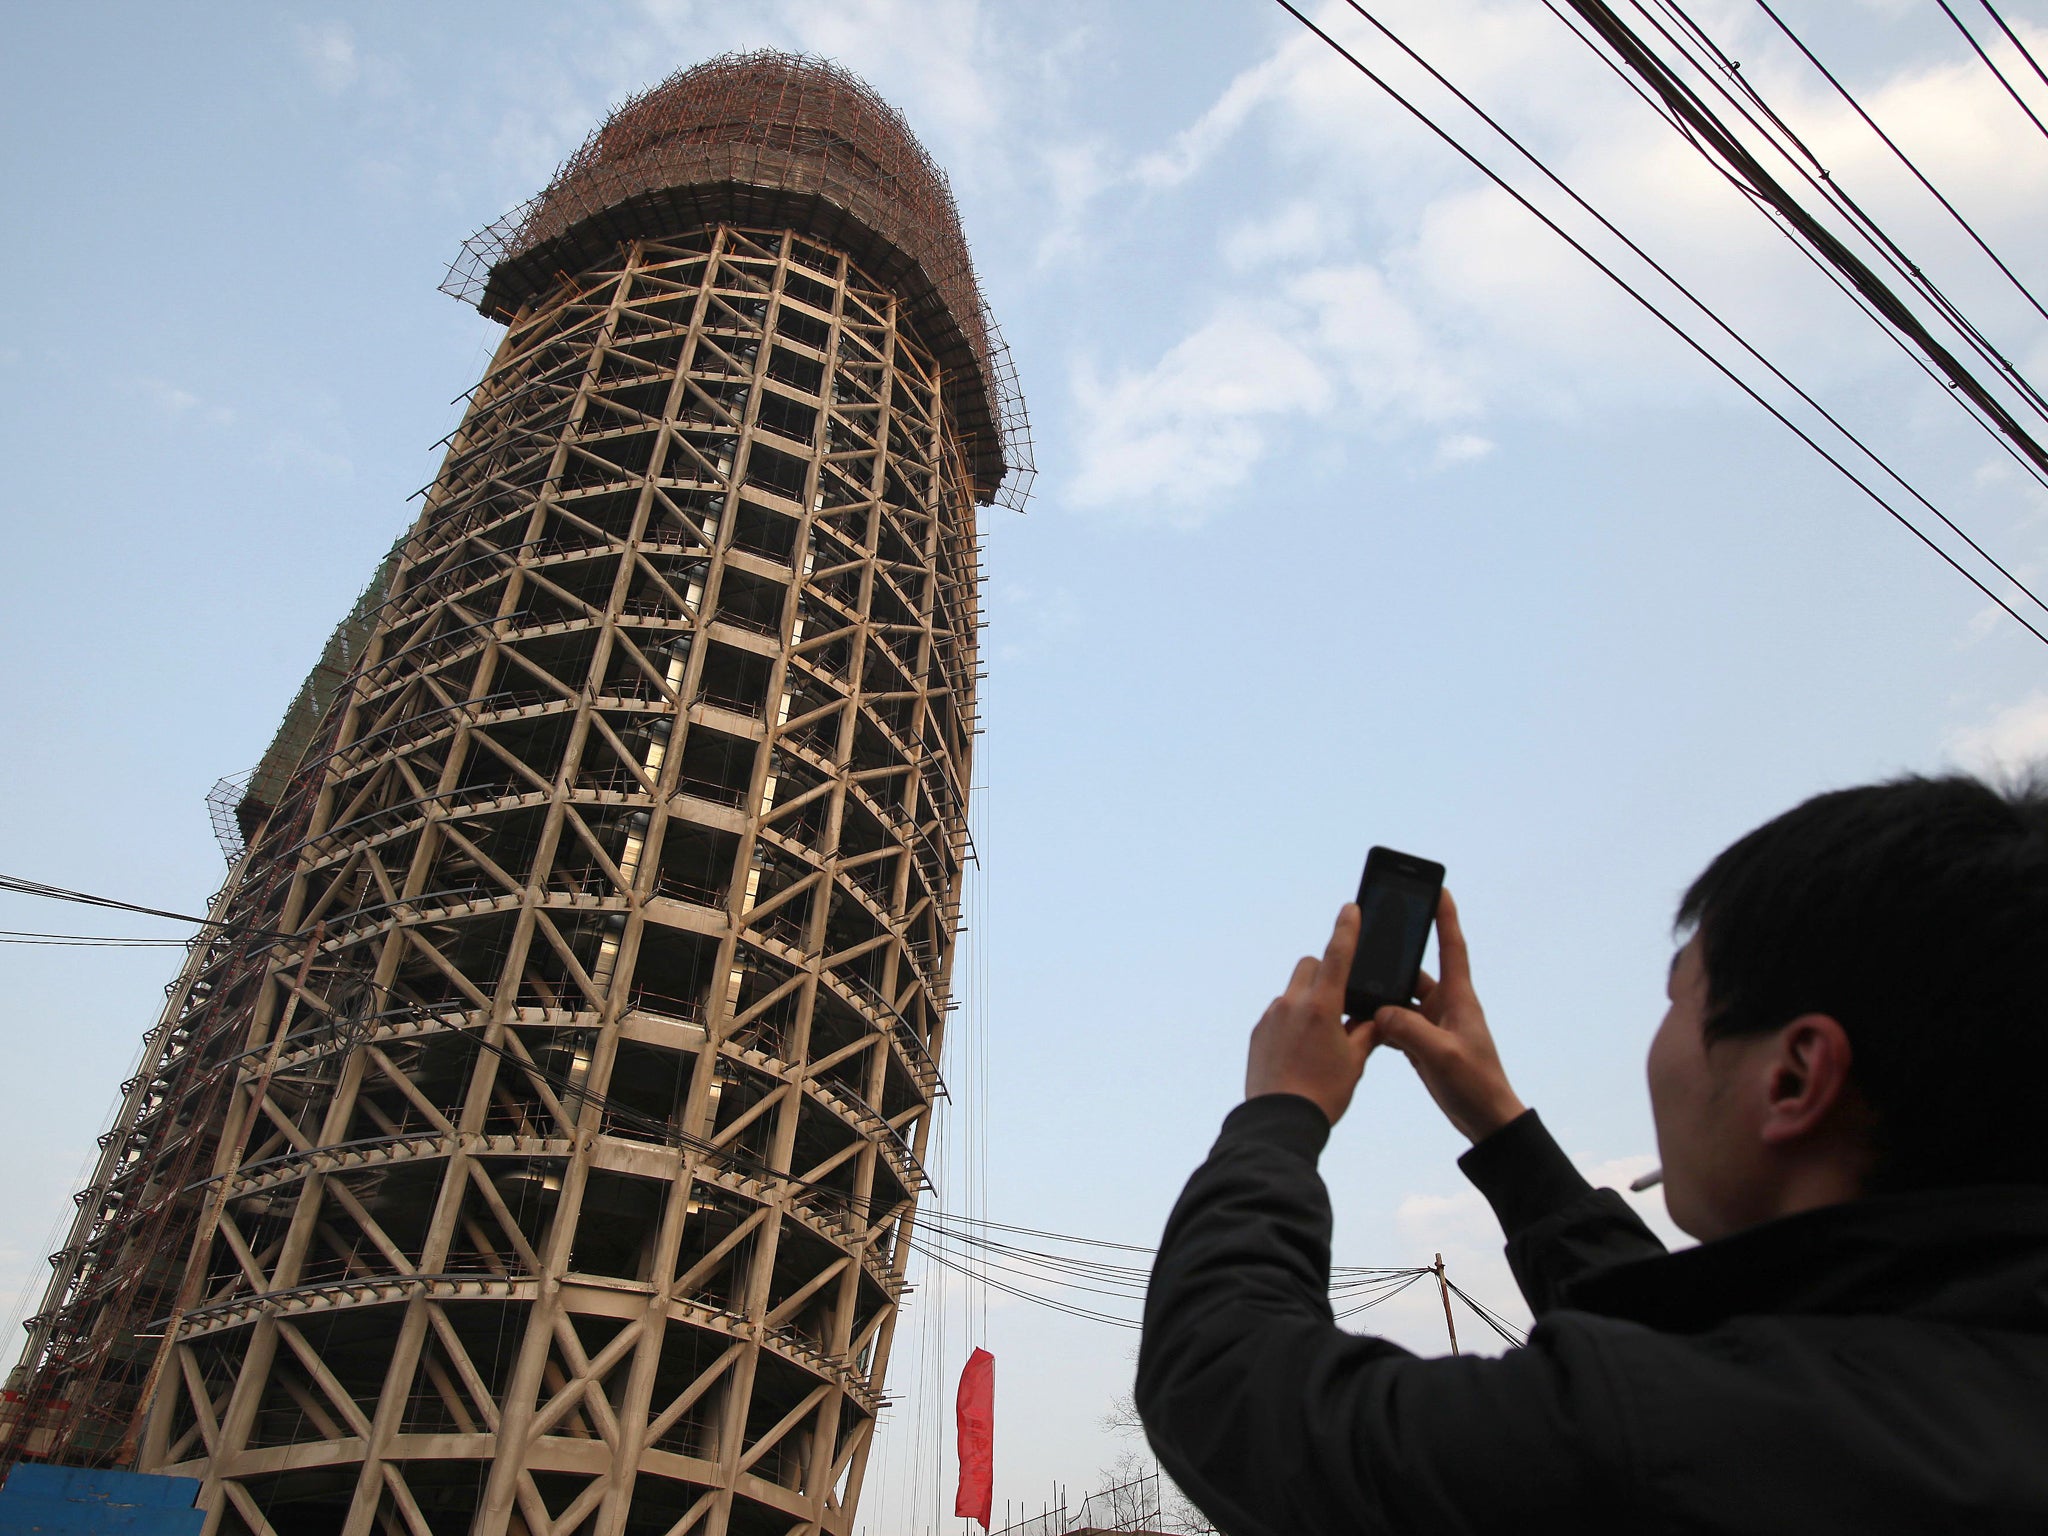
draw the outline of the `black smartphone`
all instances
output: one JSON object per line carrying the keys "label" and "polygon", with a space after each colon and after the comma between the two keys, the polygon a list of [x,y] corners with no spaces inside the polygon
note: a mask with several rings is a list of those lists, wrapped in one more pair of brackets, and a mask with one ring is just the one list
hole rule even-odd
{"label": "black smartphone", "polygon": [[1347,983],[1345,1001],[1346,1015],[1356,1019],[1368,1018],[1380,1007],[1390,1004],[1405,1006],[1413,1002],[1418,974],[1437,909],[1445,872],[1444,865],[1377,845],[1370,849],[1356,899],[1363,915],[1360,933]]}

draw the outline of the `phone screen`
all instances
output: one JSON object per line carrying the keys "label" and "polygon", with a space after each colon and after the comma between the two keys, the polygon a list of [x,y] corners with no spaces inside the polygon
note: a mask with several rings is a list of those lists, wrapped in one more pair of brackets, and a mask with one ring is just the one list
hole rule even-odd
{"label": "phone screen", "polygon": [[1442,865],[1375,847],[1368,861],[1357,899],[1362,915],[1360,937],[1347,985],[1346,1008],[1354,1016],[1362,1016],[1387,1003],[1405,1004],[1413,998],[1416,977],[1436,913],[1443,875]]}

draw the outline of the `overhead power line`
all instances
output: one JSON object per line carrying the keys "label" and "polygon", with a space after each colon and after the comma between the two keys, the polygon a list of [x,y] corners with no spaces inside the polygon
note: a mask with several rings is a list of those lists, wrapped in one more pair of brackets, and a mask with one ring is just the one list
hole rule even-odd
{"label": "overhead power line", "polygon": [[[2048,603],[1895,470],[1881,455],[1709,307],[1682,281],[1561,178],[1520,140],[1356,0],[1345,0],[1350,7],[1513,148],[1519,155],[1670,285],[1704,317],[1853,444],[1871,462],[2045,613]],[[1690,141],[1692,137],[1677,118],[1666,115],[1666,120]],[[1544,0],[1549,10],[1570,25],[1550,0]],[[1656,108],[1659,104],[1636,86],[1637,93]],[[1634,86],[1633,78],[1616,67],[1623,79]],[[1606,60],[1595,44],[1595,55]]]}
{"label": "overhead power line", "polygon": [[[1766,100],[1748,75],[1675,0],[1631,0],[1668,47],[1702,76],[1748,128],[1774,149],[1811,192],[1845,218],[1899,282],[1929,305],[1976,356],[2017,392],[2034,413],[2048,420],[2048,401],[2019,368],[1847,190],[1816,153]],[[1816,247],[1746,175],[1690,133],[1686,139],[1718,171],[1729,178],[1808,255],[1926,366],[1930,359],[1912,335],[1900,332],[1826,249]],[[2037,479],[2048,485],[2042,465],[2025,456],[1994,420],[1972,414]],[[1685,94],[1712,119],[1713,107],[1688,88]],[[1928,371],[1953,390],[1953,380],[1930,367]],[[1966,408],[1975,402],[1965,396],[1958,399]],[[1650,6],[1672,21],[1669,27]]]}
{"label": "overhead power line", "polygon": [[2042,83],[2048,87],[2048,72],[2044,72],[2042,66],[1989,0],[1979,0],[1983,7]]}
{"label": "overhead power line", "polygon": [[[1582,30],[1575,14],[1561,10],[1557,0],[1543,0],[1546,9],[1606,68],[1613,73],[1720,176],[1764,215],[1795,252],[1878,326],[1879,330],[1913,366],[1946,392],[1950,384],[1919,349],[1885,322],[1863,295],[1777,215],[1746,182],[1707,150],[1684,122],[1671,113],[1661,99],[1647,90],[1636,76],[1603,48],[1597,36]],[[2048,477],[1991,422],[1959,400],[1967,419],[1974,424],[2027,475],[2048,490]],[[1826,189],[1833,178],[1816,182],[1809,176],[1809,184]],[[1730,73],[1736,73],[1739,67],[1730,62]]]}
{"label": "overhead power line", "polygon": [[1527,1336],[1446,1277],[1444,1283],[1452,1294],[1462,1301],[1498,1335],[1513,1347],[1523,1347],[1527,1342]]}
{"label": "overhead power line", "polygon": [[[1512,185],[1478,155],[1289,0],[1275,0],[1280,7],[1447,146],[1556,235],[1714,369],[1756,403],[2037,640],[2048,645],[2048,634],[2031,622],[1898,509],[1886,497],[1703,344],[1632,283]],[[1697,308],[1709,313],[1709,306],[1667,276]],[[1555,183],[1563,183],[1526,150],[1521,151]],[[1895,480],[1905,483],[1866,448],[1861,449]],[[1346,0],[1355,11],[1372,19],[1355,0]],[[2042,601],[2029,590],[2025,595],[2039,607]],[[1732,335],[1732,328],[1716,317],[1715,323]]]}
{"label": "overhead power line", "polygon": [[[2017,89],[1961,19],[1945,0],[1935,0],[1942,10],[1970,44],[1973,50],[2037,130],[2048,138],[2048,127],[2026,102]],[[1987,3],[1986,8],[2017,46],[2018,40],[2005,25],[2002,18]],[[2020,52],[2039,74],[2040,67],[2022,45]]]}
{"label": "overhead power line", "polygon": [[2048,452],[2011,412],[1926,326],[1870,267],[1794,197],[1602,0],[1563,0],[1635,71],[1677,117],[1847,279],[1891,325],[1921,349],[1955,388],[1989,419],[2043,472],[2048,472]]}
{"label": "overhead power line", "polygon": [[0,943],[70,947],[133,947],[138,948],[183,947],[190,941],[182,939],[84,935],[29,931],[0,930]]}
{"label": "overhead power line", "polygon": [[1972,224],[1933,183],[1912,159],[1875,120],[1843,82],[1817,57],[1807,45],[1780,17],[1767,0],[1758,0],[1759,6],[1784,35],[1825,79],[1916,180],[1938,203],[2043,319],[2048,319],[2048,310],[2023,281],[1990,246]]}
{"label": "overhead power line", "polygon": [[[1136,1318],[1107,1311],[1101,1302],[1072,1297],[1101,1297],[1135,1304],[1143,1301],[1151,1266],[1088,1258],[1088,1249],[1152,1256],[1154,1250],[1127,1243],[1115,1243],[1037,1229],[1012,1227],[930,1208],[919,1213],[918,1226],[908,1243],[911,1250],[943,1269],[978,1281],[1019,1299],[1091,1321],[1128,1329],[1141,1326]],[[1342,1320],[1390,1300],[1416,1282],[1437,1273],[1433,1266],[1332,1266],[1329,1292],[1335,1319]],[[1054,1246],[1037,1247],[989,1237],[988,1232],[1028,1233]],[[1499,1331],[1490,1314],[1467,1299],[1477,1313]]]}
{"label": "overhead power line", "polygon": [[0,891],[157,917],[225,931],[246,931],[249,936],[276,939],[289,939],[297,936],[266,929],[250,928],[238,921],[213,919],[146,906],[8,875],[0,874]]}

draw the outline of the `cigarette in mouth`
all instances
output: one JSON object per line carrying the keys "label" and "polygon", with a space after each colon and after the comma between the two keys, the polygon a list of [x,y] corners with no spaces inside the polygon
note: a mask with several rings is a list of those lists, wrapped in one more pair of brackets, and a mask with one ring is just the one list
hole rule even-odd
{"label": "cigarette in mouth", "polygon": [[1632,1192],[1642,1192],[1658,1186],[1663,1180],[1663,1171],[1660,1167],[1651,1170],[1632,1181],[1629,1187]]}

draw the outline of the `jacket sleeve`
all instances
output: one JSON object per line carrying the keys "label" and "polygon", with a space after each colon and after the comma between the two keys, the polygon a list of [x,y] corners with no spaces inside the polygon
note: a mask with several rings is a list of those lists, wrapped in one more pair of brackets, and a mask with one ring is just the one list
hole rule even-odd
{"label": "jacket sleeve", "polygon": [[1615,1190],[1594,1188],[1577,1170],[1532,1109],[1473,1146],[1459,1161],[1461,1169],[1491,1204],[1507,1238],[1506,1257],[1533,1315],[1539,1318],[1561,1305],[1563,1292],[1580,1276],[1613,1265],[1663,1254],[1666,1248]]}
{"label": "jacket sleeve", "polygon": [[1315,1163],[1330,1129],[1320,1110],[1303,1098],[1275,1094],[1239,1105],[1169,1218],[1148,1291],[1136,1389],[1137,1405],[1160,1463],[1227,1536],[1301,1536],[1314,1532],[1427,1532],[1434,1536],[1522,1533],[1569,1519],[1578,1532],[1632,1529],[1628,1417],[1596,1339],[1579,1326],[1539,1327],[1528,1346],[1500,1358],[1421,1359],[1388,1342],[1338,1329],[1328,1299],[1330,1210]]}

